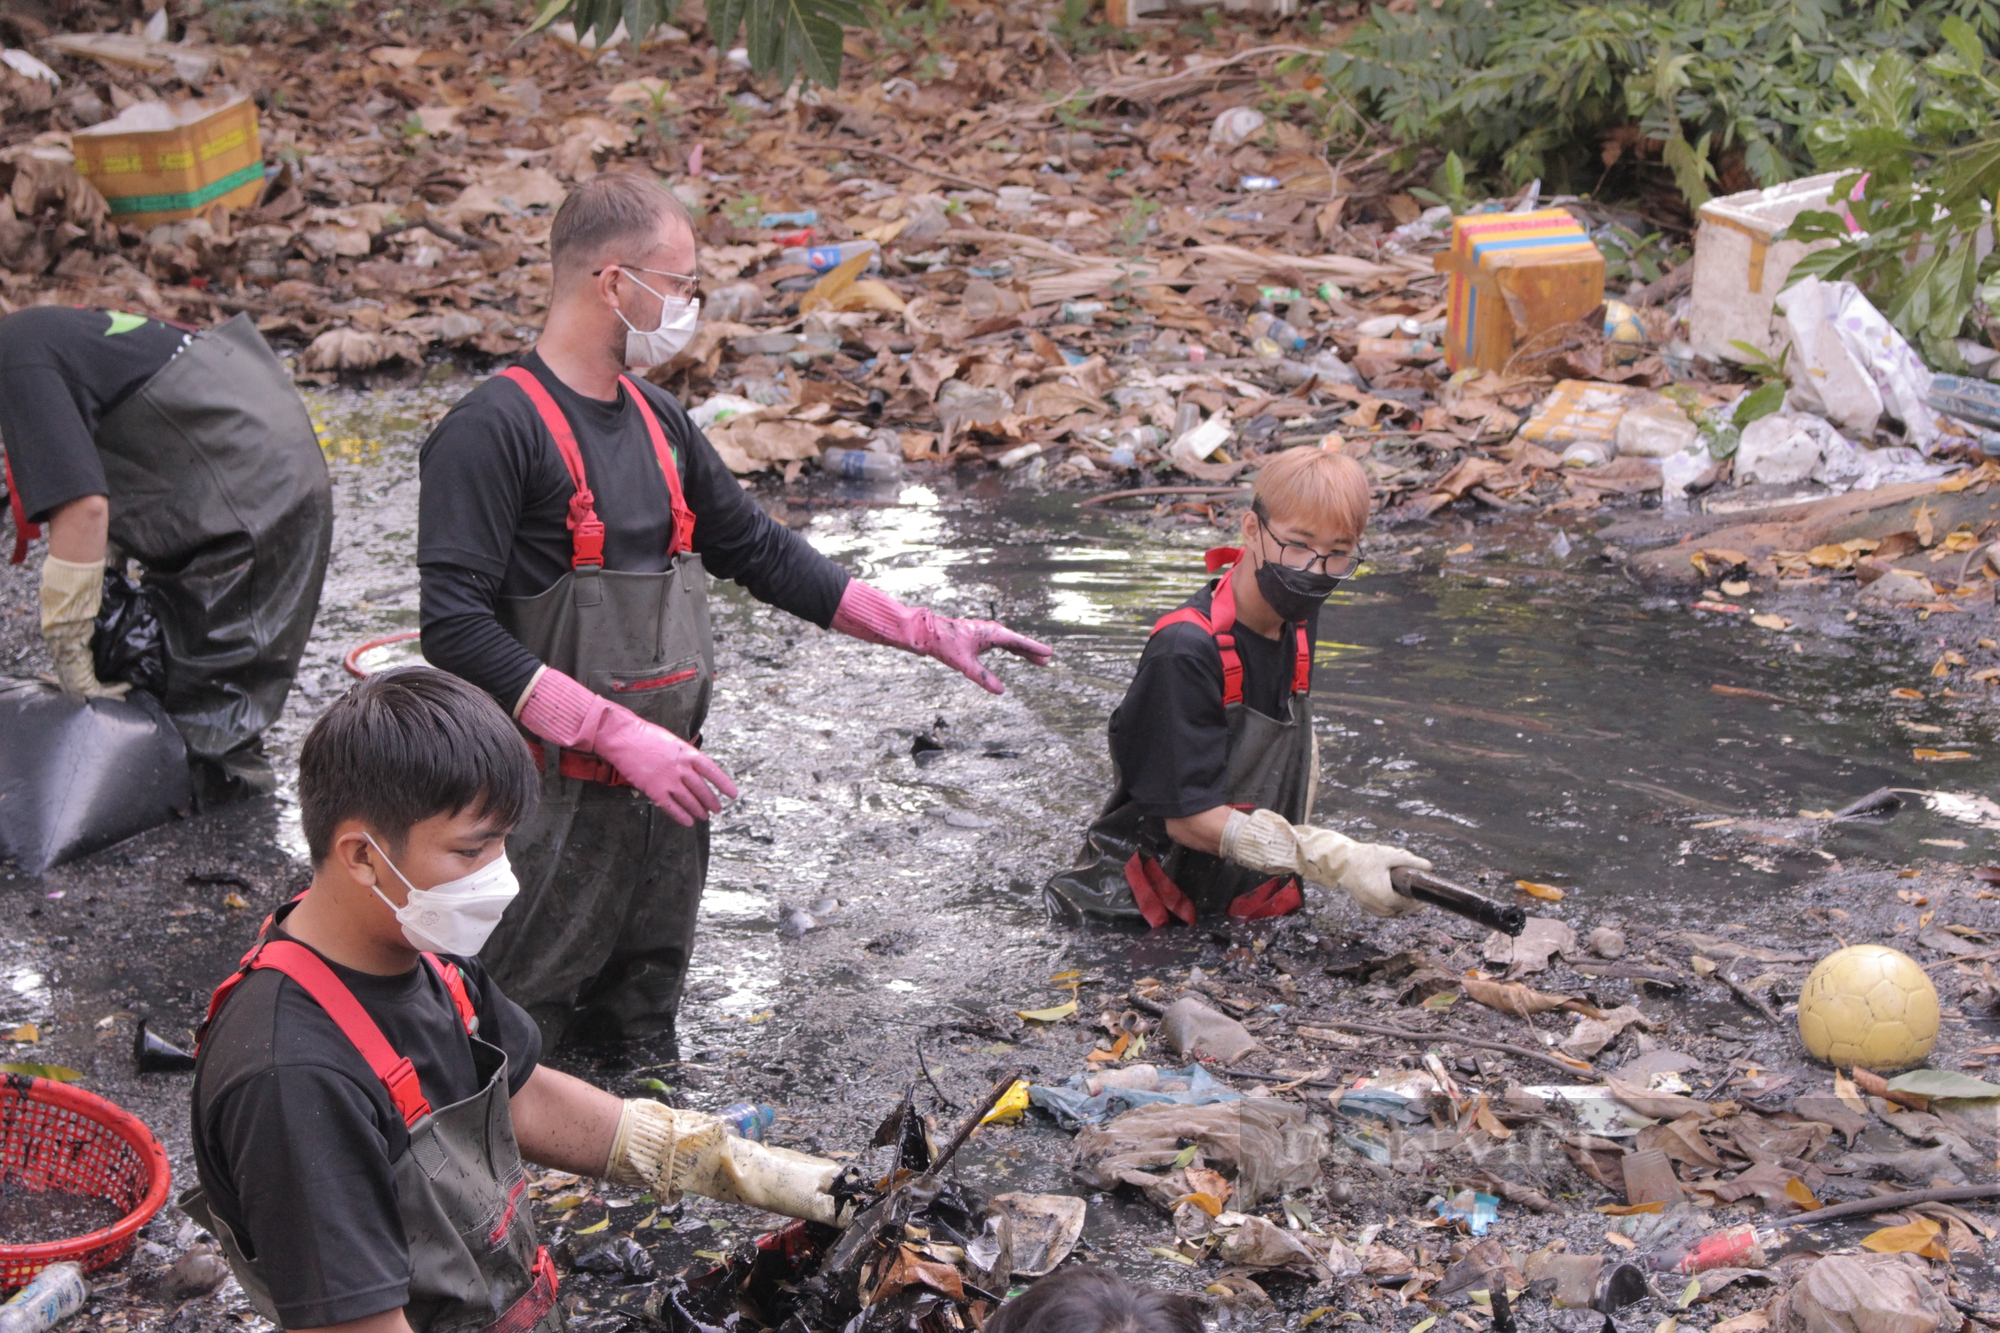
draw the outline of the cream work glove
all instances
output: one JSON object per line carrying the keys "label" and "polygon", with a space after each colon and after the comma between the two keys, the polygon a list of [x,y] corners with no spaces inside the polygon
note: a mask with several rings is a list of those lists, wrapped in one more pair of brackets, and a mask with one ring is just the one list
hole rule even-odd
{"label": "cream work glove", "polygon": [[1430,861],[1390,845],[1358,842],[1334,831],[1306,825],[1294,826],[1272,810],[1260,809],[1250,813],[1233,811],[1225,825],[1220,847],[1222,857],[1247,868],[1271,874],[1297,874],[1320,885],[1340,888],[1366,912],[1377,917],[1395,917],[1421,910],[1422,904],[1393,890],[1389,872],[1398,868],[1431,869]]}
{"label": "cream work glove", "polygon": [[83,563],[66,561],[50,556],[43,565],[40,598],[42,634],[54,660],[57,683],[66,691],[88,697],[106,696],[122,698],[131,686],[122,682],[103,685],[96,678],[91,648],[95,619],[101,606],[105,561]]}
{"label": "cream work glove", "polygon": [[651,1190],[658,1201],[669,1206],[685,1194],[744,1204],[783,1215],[833,1225],[846,1224],[830,1188],[844,1169],[834,1162],[732,1136],[716,1116],[670,1107],[649,1099],[625,1100],[604,1179],[612,1183]]}

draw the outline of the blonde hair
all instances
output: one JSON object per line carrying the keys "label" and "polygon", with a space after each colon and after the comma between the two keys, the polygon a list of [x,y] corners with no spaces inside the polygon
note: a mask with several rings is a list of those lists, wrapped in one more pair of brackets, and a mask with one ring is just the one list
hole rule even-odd
{"label": "blonde hair", "polygon": [[1264,464],[1254,480],[1253,498],[1270,520],[1299,522],[1331,528],[1358,539],[1365,528],[1371,506],[1368,479],[1358,461],[1334,448],[1299,447],[1281,453]]}

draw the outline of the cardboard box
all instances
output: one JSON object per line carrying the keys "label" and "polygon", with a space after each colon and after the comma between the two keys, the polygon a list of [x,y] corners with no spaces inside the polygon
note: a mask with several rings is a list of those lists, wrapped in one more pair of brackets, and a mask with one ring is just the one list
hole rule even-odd
{"label": "cardboard box", "polygon": [[1451,369],[1502,370],[1520,345],[1540,333],[1584,317],[1603,302],[1605,262],[1581,225],[1566,210],[1550,209],[1521,214],[1484,214],[1454,219],[1451,250],[1433,258],[1434,269],[1450,273],[1445,351]]}
{"label": "cardboard box", "polygon": [[237,209],[254,205],[263,187],[264,172],[256,106],[247,95],[236,94],[169,103],[139,103],[110,121],[75,132],[71,139],[78,169],[107,199],[114,222],[141,228],[195,216],[218,204]]}

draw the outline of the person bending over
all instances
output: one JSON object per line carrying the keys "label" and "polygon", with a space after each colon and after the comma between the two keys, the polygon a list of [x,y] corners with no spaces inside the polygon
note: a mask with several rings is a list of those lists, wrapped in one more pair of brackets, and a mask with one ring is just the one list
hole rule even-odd
{"label": "person bending over", "polygon": [[485,693],[447,673],[415,667],[369,679],[335,702],[304,740],[297,786],[314,871],[309,889],[268,918],[242,967],[216,991],[200,1038],[191,1102],[197,1187],[181,1205],[212,1232],[253,1305],[282,1328],[378,1333],[478,1330],[548,1333],[563,1326],[555,1270],[532,1225],[523,1160],[654,1192],[665,1203],[688,1191],[835,1223],[835,1164],[728,1137],[719,1118],[616,1096],[542,1064],[538,1027],[495,985],[475,955],[516,892],[504,839],[535,805],[537,778],[517,730]]}

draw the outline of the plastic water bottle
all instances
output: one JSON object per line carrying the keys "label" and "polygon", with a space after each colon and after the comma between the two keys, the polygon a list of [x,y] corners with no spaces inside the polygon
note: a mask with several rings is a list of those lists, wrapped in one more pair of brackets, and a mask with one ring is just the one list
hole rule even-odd
{"label": "plastic water bottle", "polygon": [[780,252],[780,262],[786,264],[804,264],[821,273],[828,272],[859,255],[868,254],[872,256],[867,267],[871,272],[880,264],[880,246],[876,241],[860,240],[831,245],[786,248]]}
{"label": "plastic water bottle", "polygon": [[728,1132],[735,1136],[760,1142],[764,1141],[769,1130],[775,1122],[776,1115],[775,1108],[768,1105],[739,1102],[723,1110],[720,1115]]}
{"label": "plastic water bottle", "polygon": [[1127,459],[1121,466],[1131,466],[1139,451],[1162,448],[1168,441],[1168,432],[1159,426],[1146,424],[1129,428],[1119,433],[1116,439],[1113,460],[1117,461],[1119,449],[1123,451]]}
{"label": "plastic water bottle", "polygon": [[1253,340],[1268,338],[1282,350],[1302,351],[1309,344],[1306,334],[1282,318],[1268,311],[1259,311],[1250,317],[1247,327]]}
{"label": "plastic water bottle", "polygon": [[80,1310],[88,1298],[90,1290],[79,1264],[64,1262],[48,1266],[31,1282],[0,1308],[0,1333],[43,1333]]}
{"label": "plastic water bottle", "polygon": [[850,480],[891,481],[900,479],[904,473],[904,460],[896,455],[868,450],[828,448],[820,455],[820,465],[828,475]]}

